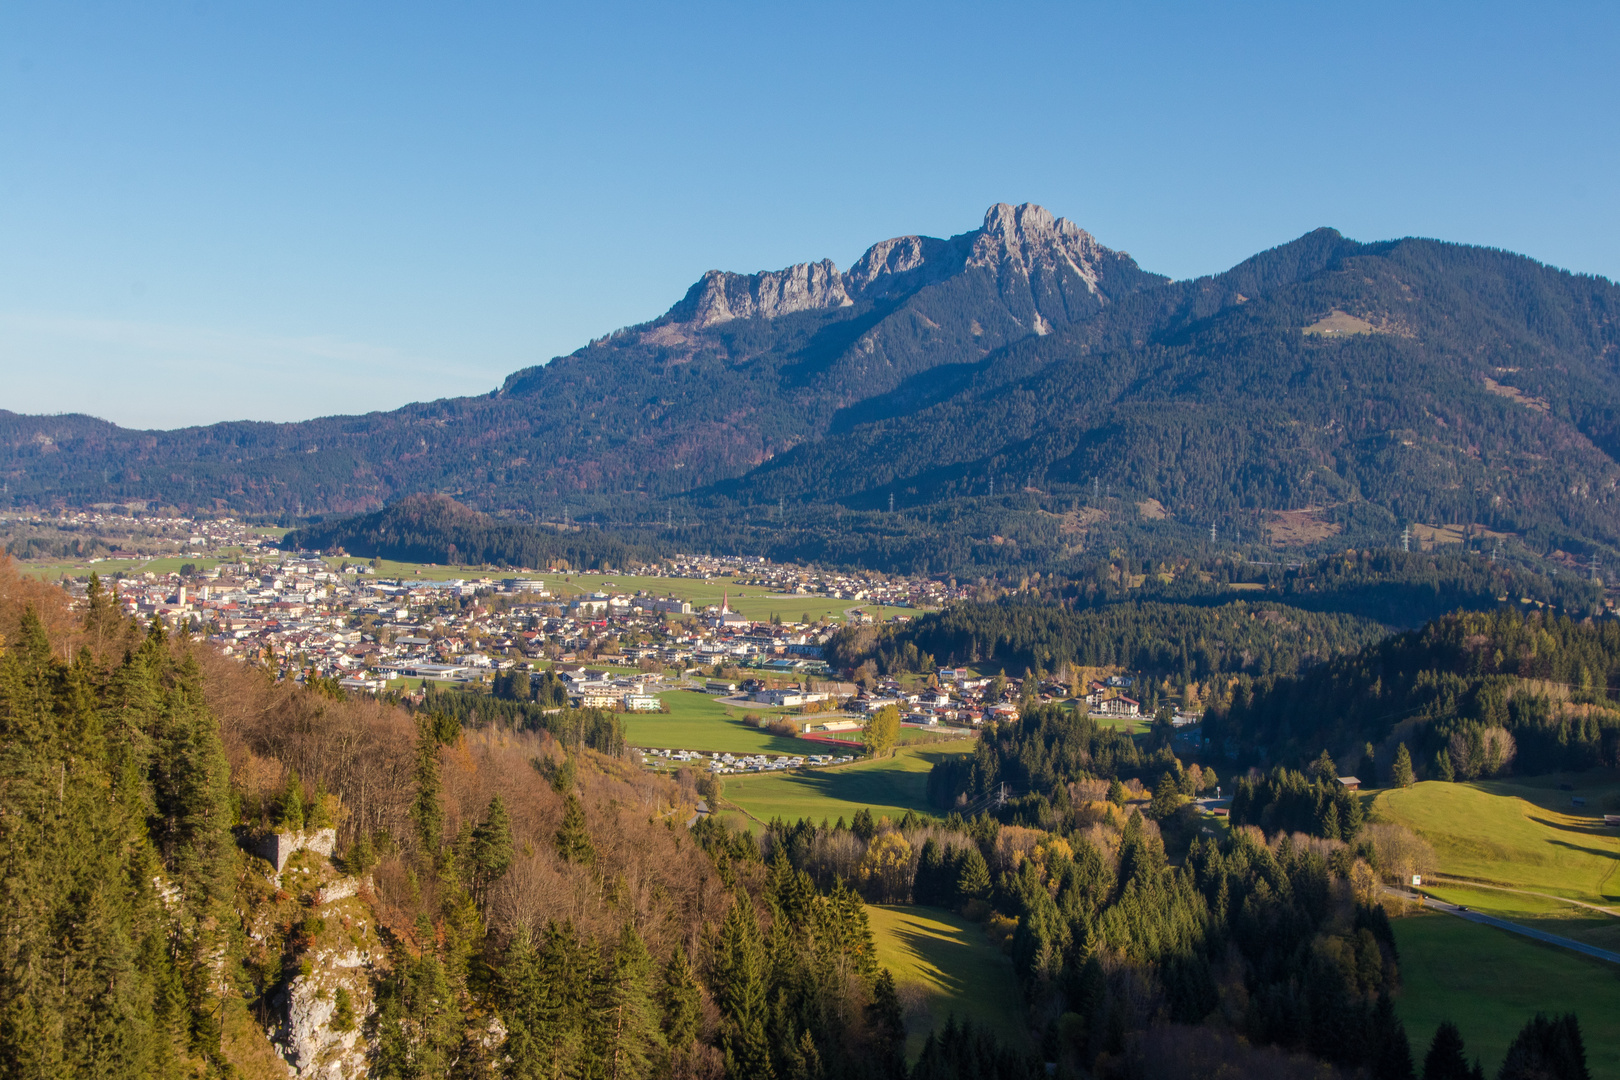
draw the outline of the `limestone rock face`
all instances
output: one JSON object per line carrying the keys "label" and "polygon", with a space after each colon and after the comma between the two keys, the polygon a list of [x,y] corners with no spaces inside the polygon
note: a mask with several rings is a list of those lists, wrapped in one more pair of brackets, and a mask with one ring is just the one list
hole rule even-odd
{"label": "limestone rock face", "polygon": [[[1015,206],[998,202],[986,212],[982,228],[948,239],[911,235],[876,243],[844,274],[829,260],[797,264],[780,271],[743,275],[714,270],[705,274],[669,312],[674,325],[699,330],[740,318],[773,318],[799,311],[842,308],[858,301],[908,293],[973,268],[988,270],[1006,285],[1011,277],[1026,283],[1039,294],[1064,293],[1070,280],[1095,303],[1107,300],[1099,285],[1112,261],[1130,262],[1129,257],[1106,248],[1076,224],[1032,203]],[[1038,310],[1032,317],[1035,332],[1045,332],[1049,327]],[[669,323],[650,333],[672,334]]]}
{"label": "limestone rock face", "polygon": [[847,292],[854,298],[880,297],[940,280],[959,272],[964,266],[967,247],[962,241],[976,234],[946,240],[920,236],[906,236],[882,241],[867,250],[844,277]]}
{"label": "limestone rock face", "polygon": [[740,318],[774,318],[799,311],[849,306],[852,302],[845,290],[842,277],[830,259],[819,262],[797,264],[780,271],[744,275],[715,270],[707,272],[672,311],[679,319],[699,329]]}
{"label": "limestone rock face", "polygon": [[1044,208],[1034,204],[1025,204],[1015,207],[999,202],[987,211],[983,225],[974,240],[965,264],[1001,272],[1011,270],[1032,277],[1066,269],[1082,280],[1091,292],[1096,293],[1100,262],[1116,254],[1098,243],[1091,235],[1068,219],[1055,217]]}

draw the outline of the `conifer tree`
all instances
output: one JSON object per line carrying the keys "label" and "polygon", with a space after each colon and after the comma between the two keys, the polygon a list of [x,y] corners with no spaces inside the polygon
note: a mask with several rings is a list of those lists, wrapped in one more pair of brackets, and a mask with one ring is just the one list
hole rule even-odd
{"label": "conifer tree", "polygon": [[607,1080],[641,1080],[650,1074],[654,1058],[664,1041],[652,989],[652,961],[640,936],[631,923],[627,922],[622,929],[608,969],[601,1010],[606,1039],[601,1055]]}
{"label": "conifer tree", "polygon": [[1415,782],[1411,756],[1406,744],[1402,742],[1398,747],[1391,771],[1391,783],[1395,786],[1404,788],[1412,786]]}
{"label": "conifer tree", "polygon": [[1450,755],[1443,749],[1437,752],[1435,762],[1435,772],[1438,779],[1447,782],[1454,782],[1456,778],[1455,770]]}
{"label": "conifer tree", "polygon": [[1414,1080],[1414,1071],[1410,1047],[1403,1025],[1395,1015],[1389,996],[1385,993],[1380,993],[1373,1012],[1370,1036],[1370,1065],[1374,1080]]}
{"label": "conifer tree", "polygon": [[589,864],[594,861],[595,851],[588,834],[583,808],[577,796],[569,792],[566,800],[564,816],[555,838],[557,852],[567,862],[579,864]]}
{"label": "conifer tree", "polygon": [[766,1024],[768,1011],[763,949],[758,926],[746,894],[740,894],[732,905],[722,926],[715,965],[716,979],[715,989],[722,1015],[721,1044],[727,1080],[767,1080],[774,1075]]}
{"label": "conifer tree", "polygon": [[430,718],[425,716],[419,721],[416,754],[415,778],[417,791],[410,812],[422,858],[429,863],[438,859],[443,840],[444,813],[440,800],[441,785],[438,753],[440,744],[435,734]]}
{"label": "conifer tree", "polygon": [[1436,1031],[1424,1061],[1422,1080],[1470,1080],[1470,1069],[1466,1059],[1463,1039],[1457,1026],[1448,1020],[1440,1024]]}
{"label": "conifer tree", "polygon": [[302,783],[295,768],[289,769],[286,782],[277,803],[275,818],[275,824],[278,829],[295,832],[304,829],[306,810]]}
{"label": "conifer tree", "polygon": [[863,807],[855,813],[850,827],[852,832],[863,841],[870,841],[876,833],[876,825],[873,816],[868,808]]}
{"label": "conifer tree", "polygon": [[1552,1019],[1539,1013],[1525,1025],[1509,1048],[1498,1074],[1498,1080],[1590,1080],[1583,1040],[1578,1021],[1574,1014],[1566,1014]]}
{"label": "conifer tree", "polygon": [[511,864],[513,856],[513,843],[509,816],[502,800],[498,794],[491,799],[484,818],[472,831],[471,855],[474,892],[481,906],[487,902],[488,889],[505,874]]}
{"label": "conifer tree", "polygon": [[904,1054],[903,1050],[905,1035],[903,1011],[892,974],[886,966],[880,970],[874,985],[872,998],[867,1007],[868,1015],[879,1044],[882,1070],[892,1075],[904,1076]]}
{"label": "conifer tree", "polygon": [[669,1049],[682,1052],[695,1041],[700,1031],[702,1016],[701,992],[684,949],[678,943],[663,970],[659,998],[663,1013],[663,1029]]}
{"label": "conifer tree", "polygon": [[499,1012],[508,1034],[502,1048],[506,1059],[505,1076],[515,1080],[534,1080],[545,1075],[545,1054],[543,1044],[555,1019],[547,1014],[548,989],[543,983],[539,956],[528,927],[521,924],[508,947],[500,967],[497,993]]}
{"label": "conifer tree", "polygon": [[962,902],[985,899],[989,895],[991,884],[988,866],[982,854],[976,845],[968,845],[961,857],[957,871],[955,893]]}

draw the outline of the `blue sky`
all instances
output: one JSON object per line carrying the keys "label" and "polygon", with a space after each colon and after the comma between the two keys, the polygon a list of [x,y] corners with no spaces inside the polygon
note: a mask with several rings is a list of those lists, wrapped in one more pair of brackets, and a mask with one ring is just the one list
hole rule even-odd
{"label": "blue sky", "polygon": [[1574,270],[1620,278],[1620,6],[1612,4],[713,4],[278,3],[3,4],[0,18],[0,409],[91,413],[131,426],[166,427],[239,418],[289,420],[490,390],[507,374],[663,312],[707,268],[754,271],[827,256],[845,268],[873,241],[910,232],[949,235],[976,227],[989,203],[1036,201],[1175,278],[1209,273],[1324,224],[1364,240],[1414,234],[1507,248]]}

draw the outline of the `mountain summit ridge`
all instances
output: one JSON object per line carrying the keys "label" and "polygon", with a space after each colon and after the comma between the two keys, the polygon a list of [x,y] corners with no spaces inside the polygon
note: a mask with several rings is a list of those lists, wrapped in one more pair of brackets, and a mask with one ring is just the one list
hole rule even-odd
{"label": "mountain summit ridge", "polygon": [[[853,306],[858,300],[883,297],[951,277],[971,267],[1000,274],[1012,271],[1029,279],[1066,270],[1105,302],[1107,298],[1099,292],[1100,266],[1130,257],[1101,245],[1092,235],[1067,218],[1056,216],[1040,205],[995,203],[986,212],[980,229],[945,239],[909,234],[881,241],[867,249],[845,273],[830,260],[797,263],[783,269],[746,274],[719,270],[707,270],[665,317],[701,330],[740,318],[775,318],[807,310],[824,310]],[[1047,325],[1044,316],[1036,321],[1037,332]]]}

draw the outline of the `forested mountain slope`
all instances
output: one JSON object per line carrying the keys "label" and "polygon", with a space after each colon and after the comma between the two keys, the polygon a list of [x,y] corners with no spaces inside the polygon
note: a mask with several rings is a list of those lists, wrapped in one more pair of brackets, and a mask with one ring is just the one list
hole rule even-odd
{"label": "forested mountain slope", "polygon": [[373,509],[411,492],[444,491],[479,509],[559,520],[565,509],[643,526],[677,514],[723,523],[726,537],[753,518],[811,531],[769,544],[854,561],[927,561],[926,551],[956,545],[942,563],[1029,561],[988,547],[1017,531],[1023,548],[1051,559],[1100,530],[1155,530],[1183,545],[1216,524],[1222,538],[1331,547],[1387,545],[1405,524],[1456,525],[1516,536],[1538,554],[1619,547],[1620,288],[1500,251],[1415,239],[1360,244],[1324,228],[1209,278],[1170,283],[1039,207],[994,206],[980,229],[946,240],[907,236],[875,245],[846,273],[823,261],[750,276],[710,271],[666,315],[515,375],[492,394],[413,405],[394,412],[284,424],[228,424],[171,432],[129,432],[90,418],[0,415],[0,471],[14,503],[132,500],[297,516]]}
{"label": "forested mountain slope", "polygon": [[1620,682],[1620,623],[1584,621],[1505,609],[1494,613],[1459,613],[1292,676],[1237,681],[1228,699],[1208,715],[1203,729],[1216,745],[1243,756],[1261,754],[1275,761],[1309,760],[1323,749],[1355,760],[1366,742],[1380,747],[1381,768],[1386,768],[1403,742],[1423,778],[1471,778],[1514,772],[1529,774],[1620,765],[1620,711],[1611,695]]}
{"label": "forested mountain slope", "polygon": [[1216,277],[1135,294],[1084,327],[1020,343],[961,373],[947,395],[936,390],[922,408],[860,423],[840,436],[783,455],[726,488],[740,499],[807,498],[870,506],[894,493],[901,506],[989,492],[991,484],[1075,493],[1092,504],[1094,479],[1136,499],[1156,499],[1177,519],[1257,534],[1268,524],[1259,511],[1313,508],[1327,531],[1398,530],[1402,522],[1476,522],[1557,544],[1577,535],[1613,544],[1620,534],[1614,499],[1620,291],[1607,281],[1564,274],[1505,253],[1418,240],[1361,245],[1323,229]]}

